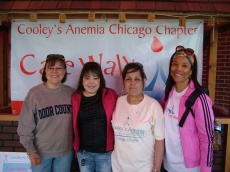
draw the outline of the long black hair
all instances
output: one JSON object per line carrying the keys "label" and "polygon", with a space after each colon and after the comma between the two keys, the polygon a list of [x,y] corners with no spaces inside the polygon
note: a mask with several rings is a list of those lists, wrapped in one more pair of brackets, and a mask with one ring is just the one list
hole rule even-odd
{"label": "long black hair", "polygon": [[[171,56],[169,66],[169,71],[168,78],[166,83],[165,94],[165,100],[166,102],[169,96],[169,94],[172,88],[175,84],[175,82],[172,77],[171,74],[171,68],[173,60],[174,57],[177,52],[176,52]],[[197,88],[201,87],[201,86],[197,79],[198,67],[196,55],[194,53],[193,57],[194,59],[193,70],[191,65],[192,74],[190,78],[189,83],[192,79],[193,81],[196,89]]]}

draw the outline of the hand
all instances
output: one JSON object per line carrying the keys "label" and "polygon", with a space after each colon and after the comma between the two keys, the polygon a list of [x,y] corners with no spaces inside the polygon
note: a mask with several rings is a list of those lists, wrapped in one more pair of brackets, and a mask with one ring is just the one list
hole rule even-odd
{"label": "hand", "polygon": [[[39,159],[40,160],[40,158],[38,154],[37,153],[33,153],[29,155],[30,161],[31,161],[31,165],[37,165],[40,163],[37,163],[36,159]],[[39,162],[40,162],[41,161],[39,161]]]}

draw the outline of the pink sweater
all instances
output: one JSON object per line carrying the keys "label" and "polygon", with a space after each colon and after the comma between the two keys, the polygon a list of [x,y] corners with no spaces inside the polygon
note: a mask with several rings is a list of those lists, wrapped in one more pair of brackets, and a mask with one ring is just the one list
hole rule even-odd
{"label": "pink sweater", "polygon": [[[106,113],[107,123],[107,135],[106,140],[107,138],[106,145],[106,151],[110,151],[114,149],[114,134],[111,123],[113,112],[115,108],[117,97],[118,97],[116,93],[113,89],[107,88],[106,88],[102,90],[102,100],[104,108]],[[74,137],[73,148],[74,146],[75,152],[75,156],[76,156],[79,149],[79,140],[78,125],[77,118],[80,105],[81,97],[81,93],[77,93],[75,92],[72,96],[72,101],[73,119]]]}
{"label": "pink sweater", "polygon": [[[179,129],[181,139],[181,143],[185,162],[186,168],[190,168],[198,166],[201,166],[200,171],[203,172],[212,172],[213,156],[213,150],[214,128],[214,117],[212,107],[212,102],[210,98],[206,94],[202,94],[202,95],[198,97],[192,108],[194,113],[195,119],[190,112],[185,122],[183,127]],[[180,121],[186,108],[185,103],[189,96],[195,89],[193,81],[191,81],[188,88],[186,92],[181,98],[180,102],[178,118],[178,122]],[[166,107],[168,102],[172,95],[175,85],[170,92],[167,102],[164,101],[164,96],[160,103],[164,109]]]}

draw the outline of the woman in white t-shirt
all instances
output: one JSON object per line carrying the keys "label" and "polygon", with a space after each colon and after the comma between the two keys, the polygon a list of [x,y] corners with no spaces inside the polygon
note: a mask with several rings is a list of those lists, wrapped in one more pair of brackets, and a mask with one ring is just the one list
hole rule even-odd
{"label": "woman in white t-shirt", "polygon": [[193,91],[201,86],[197,80],[197,60],[193,50],[189,48],[185,48],[182,46],[177,46],[175,52],[170,59],[168,80],[166,84],[165,95],[162,100],[161,103],[164,109],[165,123],[166,128],[165,129],[165,154],[163,162],[164,167],[164,171],[173,172],[211,172],[212,168],[213,154],[213,148],[212,144],[214,135],[214,118],[212,108],[212,103],[209,97],[205,94],[201,94],[196,100],[192,108],[195,118],[190,111],[182,127],[178,126],[186,109],[185,102]]}
{"label": "woman in white t-shirt", "polygon": [[143,68],[142,64],[135,62],[137,63],[128,63],[125,67],[122,72],[123,83],[127,94],[118,98],[115,110],[113,115],[112,124],[114,130],[115,138],[115,143],[114,150],[112,154],[112,166],[113,172],[159,172],[162,162],[164,150],[164,121],[163,112],[161,107],[159,103],[154,99],[142,93],[142,89],[144,88],[144,81],[146,78]]}

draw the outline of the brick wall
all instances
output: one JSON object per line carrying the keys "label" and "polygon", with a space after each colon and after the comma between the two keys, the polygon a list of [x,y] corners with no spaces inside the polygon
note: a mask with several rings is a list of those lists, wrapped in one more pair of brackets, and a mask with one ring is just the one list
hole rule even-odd
{"label": "brick wall", "polygon": [[[226,33],[224,34],[219,34],[218,37],[217,61],[217,66],[216,83],[215,102],[214,104],[224,107],[229,110],[229,105],[230,83],[230,33]],[[225,163],[226,143],[227,135],[227,125],[222,125],[222,144],[219,152],[214,154],[214,161],[213,172],[222,172],[224,171]],[[203,70],[202,81],[202,85],[207,87],[208,66],[209,50],[209,45],[208,42],[204,49],[203,60]],[[205,37],[203,38],[210,38],[210,34],[211,33],[207,32]],[[204,41],[209,42],[209,39]]]}
{"label": "brick wall", "polygon": [[230,91],[230,33],[226,33],[222,34],[219,34],[218,37],[218,42],[217,61],[216,89],[215,104],[226,108],[229,109]]}

